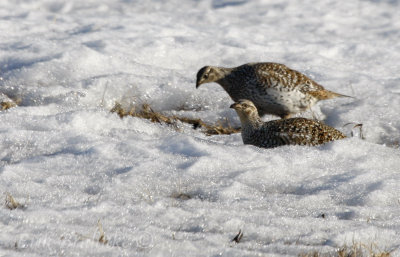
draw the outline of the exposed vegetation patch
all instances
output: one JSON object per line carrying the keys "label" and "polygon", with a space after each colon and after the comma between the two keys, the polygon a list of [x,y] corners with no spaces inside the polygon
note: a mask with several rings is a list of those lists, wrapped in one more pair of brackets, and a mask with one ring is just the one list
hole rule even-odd
{"label": "exposed vegetation patch", "polygon": [[110,112],[116,113],[122,118],[127,116],[131,116],[136,117],[147,119],[153,122],[159,123],[163,123],[177,127],[177,123],[180,122],[192,125],[194,129],[201,128],[203,133],[207,135],[220,135],[225,134],[227,135],[240,132],[240,128],[233,128],[227,121],[225,125],[221,122],[219,122],[215,125],[211,125],[204,122],[200,119],[197,119],[185,117],[179,117],[174,115],[170,116],[165,115],[159,112],[154,111],[148,104],[143,104],[140,109],[133,107],[129,110],[126,110],[117,102]]}
{"label": "exposed vegetation patch", "polygon": [[12,102],[1,102],[0,105],[1,109],[0,107],[0,110],[6,110],[17,106],[16,103]]}
{"label": "exposed vegetation patch", "polygon": [[23,204],[21,204],[16,200],[14,198],[11,194],[7,192],[6,194],[5,203],[6,208],[13,210],[19,208],[24,209],[25,207],[25,205]]}
{"label": "exposed vegetation patch", "polygon": [[304,254],[301,254],[298,256],[303,257],[368,257],[390,257],[390,251],[383,251],[378,248],[375,244],[371,244],[369,245],[361,243],[353,243],[353,245],[351,246],[344,246],[342,247],[333,254],[331,253],[322,253],[316,252],[316,251]]}
{"label": "exposed vegetation patch", "polygon": [[0,92],[0,111],[6,110],[17,106],[21,103],[21,99],[19,98],[15,98],[13,99],[4,94]]}
{"label": "exposed vegetation patch", "polygon": [[[83,235],[78,233],[77,234],[79,237],[79,241],[90,240],[95,240],[93,241],[98,242],[101,244],[107,245],[109,241],[106,239],[102,224],[100,220],[100,218],[97,223],[97,227],[99,234],[99,236],[98,237],[92,236]],[[63,236],[61,239],[65,239]]]}

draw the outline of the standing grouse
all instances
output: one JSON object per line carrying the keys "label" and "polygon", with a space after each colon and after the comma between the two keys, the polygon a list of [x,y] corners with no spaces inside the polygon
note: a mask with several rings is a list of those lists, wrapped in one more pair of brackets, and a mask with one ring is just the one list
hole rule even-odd
{"label": "standing grouse", "polygon": [[260,116],[267,114],[271,114],[279,116],[282,118],[288,118],[292,115],[306,110],[319,101],[339,97],[348,97],[328,90],[298,71],[293,70],[282,64],[274,63],[249,63],[233,68],[226,68],[222,67],[206,66],[200,69],[197,74],[196,88],[205,83],[215,82],[221,85],[233,100],[246,99],[251,100],[257,108]]}

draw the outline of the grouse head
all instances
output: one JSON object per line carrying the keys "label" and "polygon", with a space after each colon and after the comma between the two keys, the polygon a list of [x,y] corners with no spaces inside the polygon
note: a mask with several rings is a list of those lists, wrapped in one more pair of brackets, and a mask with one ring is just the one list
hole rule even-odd
{"label": "grouse head", "polygon": [[218,73],[218,68],[210,66],[205,66],[199,70],[197,74],[196,87],[197,88],[202,84],[206,83],[215,82],[221,78],[220,75],[219,71]]}
{"label": "grouse head", "polygon": [[231,105],[230,108],[233,108],[238,113],[239,117],[248,119],[252,120],[251,119],[259,120],[259,117],[258,112],[256,107],[253,103],[252,101],[245,99],[240,99],[240,100]]}

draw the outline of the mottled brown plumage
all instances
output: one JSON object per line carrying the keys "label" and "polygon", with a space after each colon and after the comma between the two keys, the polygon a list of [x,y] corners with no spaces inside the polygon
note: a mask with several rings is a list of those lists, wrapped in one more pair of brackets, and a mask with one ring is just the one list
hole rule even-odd
{"label": "mottled brown plumage", "polygon": [[279,116],[282,118],[288,118],[292,115],[306,110],[319,101],[339,97],[344,97],[346,96],[328,90],[303,74],[297,71],[293,70],[282,64],[274,63],[249,63],[233,68],[226,68],[222,67],[206,66],[199,70],[197,74],[196,88],[205,83],[215,82],[221,85],[233,100],[246,99],[251,100],[257,108],[260,116],[267,114],[271,114]]}
{"label": "mottled brown plumage", "polygon": [[342,139],[346,137],[343,133],[333,128],[318,121],[302,118],[295,118],[275,120],[267,122],[262,122],[258,114],[257,109],[251,101],[247,100],[240,100],[230,106],[235,109],[240,119],[242,126],[242,139],[244,144],[251,144],[259,147],[270,148],[285,145],[318,145],[335,140]]}

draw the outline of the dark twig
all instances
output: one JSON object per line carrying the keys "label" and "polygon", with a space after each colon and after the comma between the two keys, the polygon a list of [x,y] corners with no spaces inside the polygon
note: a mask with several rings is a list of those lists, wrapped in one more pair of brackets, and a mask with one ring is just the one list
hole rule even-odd
{"label": "dark twig", "polygon": [[243,236],[243,234],[240,229],[239,232],[232,240],[232,242],[239,243],[241,240]]}

